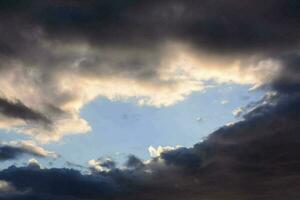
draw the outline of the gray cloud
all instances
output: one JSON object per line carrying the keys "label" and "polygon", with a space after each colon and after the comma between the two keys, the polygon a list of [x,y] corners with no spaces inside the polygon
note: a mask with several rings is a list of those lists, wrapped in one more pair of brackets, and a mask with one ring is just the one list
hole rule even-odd
{"label": "gray cloud", "polygon": [[[71,43],[75,41],[86,41],[97,47],[116,47],[120,48],[127,47],[155,49],[163,43],[169,40],[182,40],[193,43],[197,48],[211,50],[215,53],[220,52],[228,53],[246,51],[250,51],[255,53],[267,50],[273,51],[277,49],[283,50],[297,47],[299,40],[298,35],[299,31],[297,10],[299,6],[296,1],[290,0],[283,2],[275,0],[269,0],[263,3],[256,1],[237,2],[233,0],[227,1],[204,1],[200,2],[179,0],[158,2],[146,1],[90,1],[86,2],[74,1],[62,1],[58,2],[29,0],[26,4],[13,2],[12,3],[2,2],[2,17],[17,27],[3,32],[5,40],[1,42],[4,55],[18,56],[22,59],[33,59],[22,57],[27,54],[26,50],[32,51],[26,46],[40,45],[39,41],[35,41],[36,38],[28,37],[26,33],[35,32],[38,28],[43,32],[46,40]],[[143,62],[137,58],[129,62],[133,62],[143,69]],[[134,72],[135,65],[131,68]],[[21,26],[22,22],[26,24]]]}
{"label": "gray cloud", "polygon": [[144,167],[144,164],[140,159],[133,155],[130,155],[128,158],[127,162],[126,163],[126,167],[133,169],[142,168]]}
{"label": "gray cloud", "polygon": [[30,141],[20,141],[2,142],[0,140],[0,161],[13,160],[25,155],[40,157],[57,157],[58,155],[53,152],[47,151],[41,147]]}
{"label": "gray cloud", "polygon": [[300,68],[299,70],[300,62],[300,57],[299,52],[295,53],[292,53],[283,55],[279,58],[281,61],[283,66],[285,66],[278,74],[274,80],[272,84],[272,86],[275,90],[280,92],[283,93],[294,93],[299,91],[300,87]]}
{"label": "gray cloud", "polygon": [[40,113],[29,108],[23,104],[19,101],[15,102],[11,102],[6,99],[0,98],[0,113],[9,117],[16,118],[24,120],[35,121],[40,122],[46,124],[51,124],[51,122],[47,117]]}
{"label": "gray cloud", "polygon": [[[3,16],[12,16],[20,21],[25,21],[29,27],[40,26],[45,32],[47,37],[52,40],[57,39],[61,41],[87,40],[94,45],[139,46],[143,48],[146,46],[151,47],[170,39],[187,40],[202,48],[225,52],[247,50],[260,51],[264,49],[283,49],[297,46],[299,29],[297,21],[299,8],[299,3],[293,0],[283,2],[276,0],[269,0],[264,2],[256,1],[238,2],[234,0],[226,1],[204,1],[200,2],[179,0],[173,1],[168,0],[162,2],[142,1],[93,1],[84,2],[76,1],[63,1],[59,2],[30,0],[25,3],[1,1]],[[6,53],[15,51],[3,42],[2,48]]]}

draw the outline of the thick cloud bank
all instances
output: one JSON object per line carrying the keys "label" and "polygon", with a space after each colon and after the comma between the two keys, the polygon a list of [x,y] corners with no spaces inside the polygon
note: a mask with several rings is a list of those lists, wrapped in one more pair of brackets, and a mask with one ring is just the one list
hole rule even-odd
{"label": "thick cloud bank", "polygon": [[57,1],[39,0],[9,1],[2,0],[0,4],[0,82],[1,86],[0,93],[0,127],[13,130],[30,135],[42,141],[57,140],[67,134],[87,133],[92,128],[80,115],[80,109],[95,98],[104,97],[111,99],[134,99],[139,105],[168,106],[180,101],[193,92],[205,89],[207,81],[212,80],[216,83],[225,83],[250,84],[254,86],[268,85],[276,79],[276,88],[285,88],[292,74],[292,82],[298,84],[297,67],[293,67],[298,62],[299,28],[299,2],[294,0],[281,1],[277,0],[257,1],[216,0],[204,1],[181,0],[151,1],[124,0],[74,1],[67,0]]}

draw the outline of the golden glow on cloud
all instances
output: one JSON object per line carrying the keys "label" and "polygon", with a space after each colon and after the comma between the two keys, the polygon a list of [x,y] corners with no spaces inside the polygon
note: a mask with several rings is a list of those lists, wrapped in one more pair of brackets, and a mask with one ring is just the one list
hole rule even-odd
{"label": "golden glow on cloud", "polygon": [[214,56],[207,53],[197,51],[185,44],[173,42],[164,46],[158,51],[159,56],[137,50],[116,50],[110,49],[96,50],[86,45],[80,45],[69,47],[56,46],[52,44],[43,45],[47,50],[55,55],[59,54],[58,60],[53,63],[47,63],[43,59],[33,67],[28,67],[28,63],[14,62],[7,63],[11,67],[1,71],[0,82],[0,95],[12,100],[19,100],[29,107],[34,108],[39,112],[45,114],[53,123],[49,126],[28,121],[1,116],[0,127],[8,130],[12,129],[29,135],[41,142],[47,142],[53,140],[58,140],[65,135],[85,133],[89,132],[92,128],[80,115],[81,108],[98,97],[105,97],[111,100],[121,100],[132,99],[142,106],[170,106],[185,99],[185,97],[196,91],[202,91],[206,88],[212,86],[205,82],[211,80],[217,83],[228,83],[260,85],[271,79],[281,67],[276,61],[258,58]]}

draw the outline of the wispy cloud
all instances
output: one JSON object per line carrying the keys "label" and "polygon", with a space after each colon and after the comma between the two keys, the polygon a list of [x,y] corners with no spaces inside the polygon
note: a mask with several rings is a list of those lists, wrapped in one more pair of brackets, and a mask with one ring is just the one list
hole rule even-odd
{"label": "wispy cloud", "polygon": [[0,140],[0,160],[10,160],[18,158],[23,155],[28,155],[40,157],[50,157],[55,158],[59,156],[55,153],[50,151],[48,151],[37,145],[32,141],[19,141],[1,142]]}

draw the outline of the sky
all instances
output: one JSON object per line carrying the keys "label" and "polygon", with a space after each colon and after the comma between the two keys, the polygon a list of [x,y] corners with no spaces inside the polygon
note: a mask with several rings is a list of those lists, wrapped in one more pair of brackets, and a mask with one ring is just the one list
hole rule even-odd
{"label": "sky", "polygon": [[59,0],[30,0],[10,1],[0,0],[0,200],[49,200],[53,199],[80,200],[108,199],[115,200],[205,199],[209,200],[248,199],[266,200],[299,199],[300,167],[299,159],[300,63],[299,49],[300,17],[300,3],[295,0],[238,1],[234,0],[206,0],[202,1],[182,0],[149,1],[145,0]]}
{"label": "sky", "polygon": [[[236,116],[235,111],[245,107],[251,102],[255,102],[263,97],[265,91],[251,91],[249,85],[242,86],[231,84],[217,85],[201,92],[197,92],[188,96],[184,101],[179,102],[172,106],[158,108],[151,106],[141,106],[130,100],[116,100],[112,101],[105,98],[98,98],[88,104],[81,110],[81,114],[88,122],[91,126],[92,130],[86,134],[65,137],[58,142],[52,142],[41,145],[48,150],[55,152],[61,156],[61,159],[54,160],[52,164],[56,167],[69,167],[66,162],[71,162],[82,166],[88,165],[88,161],[97,158],[112,158],[121,165],[125,162],[128,156],[132,154],[144,160],[151,158],[149,150],[150,145],[155,148],[160,146],[164,147],[167,146],[174,147],[178,146],[191,147],[196,143],[208,136],[212,132],[221,126],[236,121],[240,120],[240,116]],[[13,131],[9,132],[1,130],[1,137],[3,141],[18,140],[30,140],[30,137],[21,135]],[[33,157],[26,156],[17,160],[9,160],[0,167],[4,168],[13,164],[21,166]],[[49,165],[47,159],[41,158],[35,158],[45,166]],[[206,106],[198,106],[202,104]]]}
{"label": "sky", "polygon": [[[149,106],[141,106],[129,100],[125,101],[113,101],[103,98],[96,99],[84,107],[81,111],[81,115],[88,121],[92,128],[89,133],[73,136],[68,136],[57,142],[52,142],[42,145],[48,150],[58,153],[63,159],[53,163],[57,166],[62,167],[66,167],[66,161],[82,165],[87,165],[89,160],[96,158],[104,158],[111,157],[120,164],[124,163],[129,155],[133,154],[144,160],[150,159],[151,155],[149,151],[149,147],[169,146],[174,147],[179,146],[190,147],[197,142],[203,139],[213,131],[225,124],[240,120],[238,116],[235,115],[234,111],[244,107],[251,102],[259,100],[263,95],[264,91],[249,91],[250,87],[229,84],[212,87],[205,91],[192,94],[183,101],[171,106],[160,108]],[[20,136],[13,132],[8,133],[1,130],[1,136],[4,141],[15,140],[20,140]],[[17,161],[6,162],[5,168],[12,163],[20,165],[27,162],[30,157],[26,157]],[[42,158],[41,162],[47,165],[47,160]],[[30,140],[30,137],[24,136],[22,140]],[[204,107],[198,105],[200,104],[206,105]]]}

